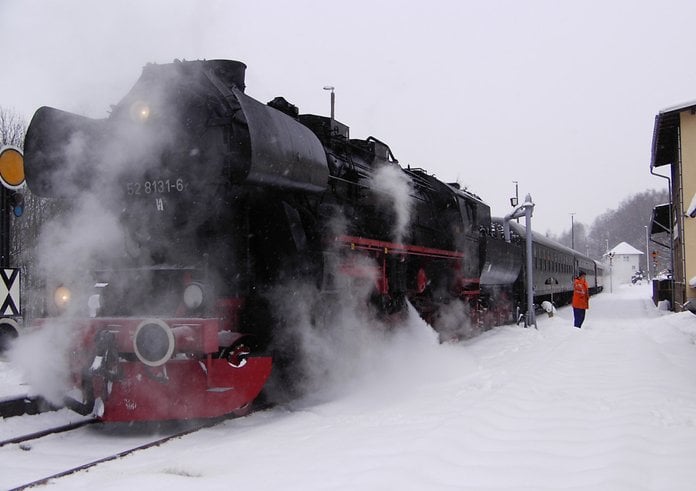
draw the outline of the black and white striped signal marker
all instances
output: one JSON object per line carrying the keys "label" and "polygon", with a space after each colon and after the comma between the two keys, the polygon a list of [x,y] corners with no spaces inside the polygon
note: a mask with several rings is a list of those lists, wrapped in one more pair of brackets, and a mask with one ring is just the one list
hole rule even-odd
{"label": "black and white striped signal marker", "polygon": [[10,269],[0,269],[0,277],[2,281],[0,281],[0,301],[2,301],[0,308],[0,315],[5,316],[16,316],[20,315],[21,304],[20,303],[20,270],[15,267]]}

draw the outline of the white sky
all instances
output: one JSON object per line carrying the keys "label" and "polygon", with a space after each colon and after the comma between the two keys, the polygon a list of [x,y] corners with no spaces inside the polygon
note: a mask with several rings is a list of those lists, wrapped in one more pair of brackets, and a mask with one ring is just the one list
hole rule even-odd
{"label": "white sky", "polygon": [[530,192],[535,203],[534,229],[559,233],[570,228],[570,212],[576,213],[575,220],[586,224],[633,193],[664,186],[664,180],[649,175],[649,162],[654,116],[660,109],[696,98],[696,65],[690,62],[695,37],[691,23],[696,16],[696,3],[688,1],[475,1],[463,0],[419,2],[360,0],[343,3],[323,1],[121,0],[117,2],[86,0],[0,0],[0,105],[29,118],[37,107],[47,105],[100,118],[128,91],[147,62],[167,63],[174,59],[227,58],[247,63],[247,94],[265,102],[281,94],[305,112],[329,114],[329,95],[322,86],[336,86],[336,118],[351,127],[351,137],[363,138],[372,135],[388,143],[401,163],[422,167],[446,181],[458,180],[489,203],[497,216],[510,212],[508,199],[514,194],[514,179],[520,182],[520,198]]}

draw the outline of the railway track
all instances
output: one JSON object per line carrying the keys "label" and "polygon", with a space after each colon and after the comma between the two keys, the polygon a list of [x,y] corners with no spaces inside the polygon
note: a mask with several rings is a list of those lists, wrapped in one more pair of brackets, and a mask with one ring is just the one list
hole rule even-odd
{"label": "railway track", "polygon": [[48,428],[17,436],[0,441],[0,447],[13,444],[23,444],[26,442],[40,438],[48,435],[60,433],[73,430],[89,424],[93,424],[98,422],[97,418],[85,420],[58,426]]}
{"label": "railway track", "polygon": [[[56,408],[40,398],[19,397],[0,399],[0,461],[4,470],[0,473],[0,490],[20,490],[42,485],[59,478],[70,475],[106,462],[116,460],[136,452],[161,445],[169,441],[217,424],[227,419],[223,417],[212,420],[185,422],[151,423],[102,423],[96,418],[80,416],[65,408]],[[260,403],[249,410],[269,409],[270,404]]]}
{"label": "railway track", "polygon": [[[185,428],[162,437],[158,437],[142,443],[95,458],[84,458],[83,462],[64,469],[53,472],[46,470],[39,470],[35,478],[18,477],[6,488],[10,491],[16,491],[42,485],[59,478],[70,475],[109,461],[116,460],[139,451],[158,446],[169,441],[189,434],[208,427],[218,424],[220,420],[208,421]],[[8,479],[0,478],[0,486],[5,487],[5,480],[13,481],[12,476]],[[86,426],[89,422],[94,422],[97,420],[90,420],[72,429],[74,430]],[[21,449],[31,453],[31,448],[26,446]],[[38,457],[42,460],[46,460],[46,456],[42,454]]]}

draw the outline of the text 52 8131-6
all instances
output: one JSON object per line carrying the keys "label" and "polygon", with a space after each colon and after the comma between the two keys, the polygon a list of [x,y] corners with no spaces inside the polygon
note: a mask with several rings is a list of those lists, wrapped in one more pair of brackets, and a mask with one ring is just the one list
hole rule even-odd
{"label": "text 52 8131-6", "polygon": [[183,192],[186,186],[184,181],[181,177],[176,179],[156,179],[144,181],[130,182],[126,183],[127,195],[139,195],[144,194],[148,195],[153,194],[161,194]]}

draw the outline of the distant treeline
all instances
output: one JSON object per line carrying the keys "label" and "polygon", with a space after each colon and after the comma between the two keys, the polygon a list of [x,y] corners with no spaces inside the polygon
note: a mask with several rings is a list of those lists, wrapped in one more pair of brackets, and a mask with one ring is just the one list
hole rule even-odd
{"label": "distant treeline", "polygon": [[[617,209],[607,211],[595,219],[591,226],[575,221],[574,228],[574,239],[575,249],[600,261],[606,252],[622,242],[626,242],[642,252],[646,253],[646,225],[649,233],[653,208],[657,205],[669,203],[669,192],[665,190],[648,190],[631,196],[622,201]],[[668,249],[650,241],[649,252],[657,251],[657,272],[670,267],[670,255]],[[569,247],[572,239],[570,229],[557,236],[546,234],[551,238]],[[641,266],[645,272],[646,256],[641,256]],[[665,244],[669,242],[665,233],[665,237],[655,237]],[[653,262],[649,268],[653,271]]]}

